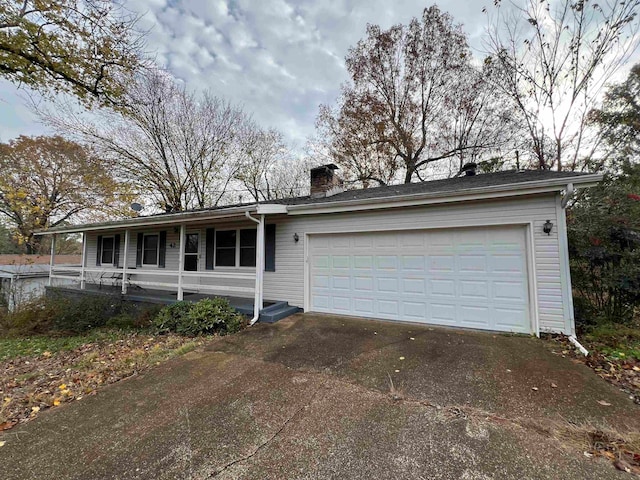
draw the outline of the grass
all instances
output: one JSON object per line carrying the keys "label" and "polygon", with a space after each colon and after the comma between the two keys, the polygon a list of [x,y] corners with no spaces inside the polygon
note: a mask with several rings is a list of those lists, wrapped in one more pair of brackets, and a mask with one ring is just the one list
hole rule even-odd
{"label": "grass", "polygon": [[582,335],[582,340],[592,348],[611,358],[618,359],[634,359],[640,362],[640,325],[603,324],[589,329]]}
{"label": "grass", "polygon": [[48,352],[52,354],[61,351],[70,351],[89,343],[116,341],[127,333],[119,330],[109,329],[94,330],[84,335],[66,336],[46,336],[46,335],[26,337],[10,337],[0,338],[0,361],[8,360],[19,357],[38,356]]}

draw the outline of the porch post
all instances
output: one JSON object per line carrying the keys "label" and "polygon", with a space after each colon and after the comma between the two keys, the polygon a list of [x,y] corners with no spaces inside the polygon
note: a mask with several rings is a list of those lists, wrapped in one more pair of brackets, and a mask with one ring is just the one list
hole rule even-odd
{"label": "porch post", "polygon": [[260,220],[257,226],[256,258],[256,281],[254,303],[254,317],[257,319],[263,307],[263,285],[264,259],[265,258],[264,251],[264,215],[260,215]]}
{"label": "porch post", "polygon": [[180,229],[179,252],[178,278],[178,285],[177,300],[182,301],[183,299],[182,275],[184,268],[184,255],[185,233],[185,225],[181,223]]}
{"label": "porch post", "polygon": [[122,293],[123,295],[127,293],[128,283],[127,273],[128,261],[128,254],[130,238],[130,229],[125,230],[123,262],[122,285]]}
{"label": "porch post", "polygon": [[86,285],[86,279],[85,266],[86,268],[87,246],[88,243],[87,238],[87,232],[82,232],[82,244],[81,267],[80,279],[81,279],[80,285],[81,289],[85,289]]}
{"label": "porch post", "polygon": [[49,286],[53,285],[52,284],[52,278],[55,262],[55,255],[56,239],[57,235],[53,233],[52,237],[51,244],[50,265],[49,276]]}

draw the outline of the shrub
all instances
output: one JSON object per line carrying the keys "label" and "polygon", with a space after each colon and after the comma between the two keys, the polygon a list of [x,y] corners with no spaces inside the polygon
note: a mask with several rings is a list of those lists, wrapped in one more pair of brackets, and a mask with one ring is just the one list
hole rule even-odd
{"label": "shrub", "polygon": [[184,335],[191,335],[212,334],[216,333],[223,334],[235,333],[241,329],[244,323],[244,318],[233,309],[224,298],[207,298],[194,303],[178,302],[162,309],[154,321],[155,328],[160,333],[174,332]]}
{"label": "shrub", "polygon": [[11,312],[3,311],[0,315],[0,331],[7,336],[41,334],[50,331],[53,325],[53,320],[63,311],[63,306],[58,303],[54,303],[43,297],[41,297],[21,304],[17,309]]}
{"label": "shrub", "polygon": [[568,228],[571,274],[576,300],[576,326],[581,327],[603,323],[630,323],[640,306],[640,194],[640,165],[625,163],[619,176],[609,175],[602,184],[585,192],[568,213]]}
{"label": "shrub", "polygon": [[122,308],[122,301],[117,297],[102,295],[88,295],[75,299],[67,298],[60,296],[50,297],[46,301],[54,305],[58,305],[55,310],[56,314],[53,319],[53,328],[62,332],[77,333],[82,333],[92,329],[105,326],[109,320],[119,314]]}

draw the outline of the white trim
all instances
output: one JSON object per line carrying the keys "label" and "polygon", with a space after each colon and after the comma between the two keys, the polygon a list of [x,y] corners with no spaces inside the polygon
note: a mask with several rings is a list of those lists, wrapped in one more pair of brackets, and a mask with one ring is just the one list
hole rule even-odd
{"label": "white trim", "polygon": [[540,318],[538,300],[538,291],[535,246],[535,225],[533,221],[527,223],[526,232],[527,265],[529,286],[529,296],[530,296],[533,332],[537,337],[540,337]]}
{"label": "white trim", "polygon": [[566,212],[562,205],[563,201],[562,197],[558,194],[556,200],[556,213],[557,223],[556,232],[558,239],[561,281],[563,301],[563,311],[565,330],[575,337],[575,322],[570,270],[566,217]]}
{"label": "white trim", "polygon": [[258,204],[256,214],[286,214],[288,209],[286,205],[282,204]]}
{"label": "white trim", "polygon": [[303,309],[305,313],[311,311],[310,303],[311,295],[311,269],[309,260],[311,237],[321,235],[358,233],[395,232],[423,230],[437,230],[511,226],[519,226],[524,227],[525,251],[527,266],[527,276],[529,296],[530,333],[539,336],[540,332],[540,324],[538,308],[538,292],[535,267],[534,228],[534,223],[530,221],[526,222],[519,221],[503,222],[495,222],[449,226],[419,226],[408,228],[388,228],[341,230],[305,232],[304,237],[304,250],[303,254],[304,264],[304,288]]}

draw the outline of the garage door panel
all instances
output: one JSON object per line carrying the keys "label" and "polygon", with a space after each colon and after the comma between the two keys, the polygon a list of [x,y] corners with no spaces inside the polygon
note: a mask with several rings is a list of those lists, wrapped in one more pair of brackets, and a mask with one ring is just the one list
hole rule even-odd
{"label": "garage door panel", "polygon": [[315,311],[427,323],[529,333],[531,329],[529,314],[529,297],[524,227],[488,227],[483,228],[428,230],[326,235],[312,235],[310,245],[310,308]]}

